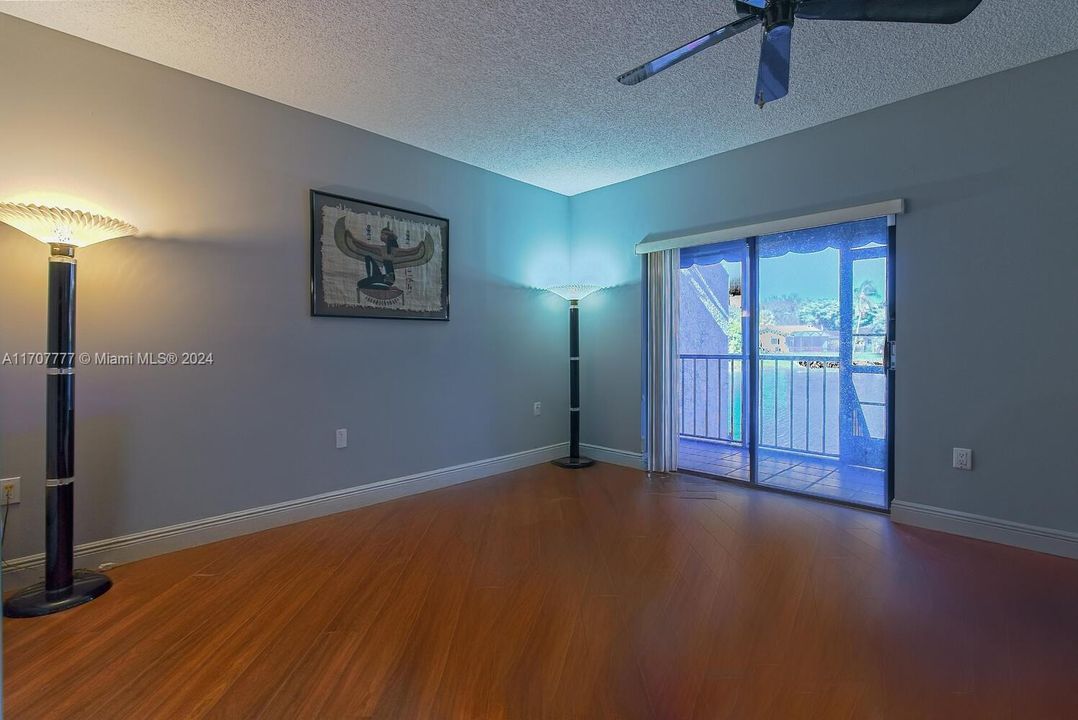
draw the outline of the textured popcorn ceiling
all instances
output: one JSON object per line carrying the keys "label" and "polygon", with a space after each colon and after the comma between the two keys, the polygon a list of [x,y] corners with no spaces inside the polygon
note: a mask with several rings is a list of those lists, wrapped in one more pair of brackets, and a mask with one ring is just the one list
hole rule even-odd
{"label": "textured popcorn ceiling", "polygon": [[0,11],[566,194],[572,194],[819,124],[901,99],[1078,48],[1078,3],[1067,0],[986,0],[965,23],[949,27],[801,21],[795,29],[791,96],[760,111],[752,103],[760,33],[751,30],[633,88],[614,82],[617,74],[735,18],[731,0],[384,0],[264,0],[169,0],[61,2],[3,2]]}

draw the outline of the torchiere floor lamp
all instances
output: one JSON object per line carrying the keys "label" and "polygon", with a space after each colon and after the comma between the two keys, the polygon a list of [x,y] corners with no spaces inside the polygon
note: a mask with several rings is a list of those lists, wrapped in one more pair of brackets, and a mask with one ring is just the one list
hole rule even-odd
{"label": "torchiere floor lamp", "polygon": [[46,547],[45,580],[13,595],[4,605],[4,614],[9,617],[34,617],[55,613],[83,604],[105,593],[111,586],[111,580],[103,574],[73,568],[74,448],[74,405],[76,248],[118,237],[133,235],[138,231],[132,226],[119,220],[77,210],[18,203],[0,202],[0,220],[50,246],[48,293],[46,442]]}
{"label": "torchiere floor lamp", "polygon": [[569,350],[570,372],[570,452],[569,456],[552,461],[556,466],[572,469],[584,468],[592,465],[595,461],[580,454],[580,404],[579,381],[579,301],[602,288],[602,286],[574,284],[548,287],[546,289],[569,301],[569,318],[570,346]]}

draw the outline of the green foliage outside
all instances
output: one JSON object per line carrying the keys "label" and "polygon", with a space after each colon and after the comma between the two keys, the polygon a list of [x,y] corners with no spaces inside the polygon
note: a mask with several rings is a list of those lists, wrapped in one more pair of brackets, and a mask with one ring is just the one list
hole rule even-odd
{"label": "green foliage outside", "polygon": [[[760,323],[762,327],[790,325],[810,325],[819,329],[838,332],[840,328],[840,305],[838,299],[802,299],[795,294],[769,298],[761,302]],[[884,333],[886,326],[886,315],[882,295],[872,281],[865,281],[855,291],[854,315],[853,324],[855,333]],[[740,328],[740,317],[736,323]]]}

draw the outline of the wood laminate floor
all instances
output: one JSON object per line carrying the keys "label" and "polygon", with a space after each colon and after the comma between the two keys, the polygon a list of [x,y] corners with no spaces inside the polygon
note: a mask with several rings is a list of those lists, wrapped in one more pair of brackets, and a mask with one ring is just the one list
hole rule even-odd
{"label": "wood laminate floor", "polygon": [[891,524],[885,516],[684,476],[655,477],[607,464],[575,472],[544,465],[456,487],[138,562],[114,569],[115,588],[91,604],[52,618],[4,621],[5,710],[8,718],[298,718],[569,719],[869,718],[1022,719],[1078,717],[1078,562]]}

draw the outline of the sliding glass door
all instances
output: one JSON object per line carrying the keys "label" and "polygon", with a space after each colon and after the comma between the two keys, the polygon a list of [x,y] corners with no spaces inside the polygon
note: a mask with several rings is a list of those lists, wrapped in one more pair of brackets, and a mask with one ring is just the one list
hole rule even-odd
{"label": "sliding glass door", "polygon": [[689,248],[681,251],[679,356],[681,386],[679,464],[684,468],[746,482],[750,480],[749,398],[751,394],[749,382],[751,326],[746,302],[749,297],[749,250],[745,241]]}
{"label": "sliding glass door", "polygon": [[684,469],[854,504],[885,509],[890,502],[890,341],[893,329],[891,229],[886,217],[683,250],[681,286],[682,438],[680,463]]}

